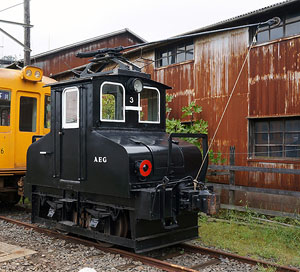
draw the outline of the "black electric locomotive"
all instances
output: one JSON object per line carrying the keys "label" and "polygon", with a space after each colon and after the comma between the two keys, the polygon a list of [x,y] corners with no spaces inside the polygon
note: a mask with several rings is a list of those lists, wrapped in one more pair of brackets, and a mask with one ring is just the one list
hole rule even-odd
{"label": "black electric locomotive", "polygon": [[[153,80],[138,67],[124,59],[118,49],[102,50],[81,54],[80,57],[95,57],[78,78],[51,84],[51,132],[31,145],[27,154],[27,170],[25,188],[25,193],[32,200],[32,221],[46,223],[61,230],[134,249],[137,253],[174,244],[198,237],[198,227],[197,216],[199,211],[208,212],[215,209],[215,194],[203,184],[207,168],[207,161],[203,163],[200,175],[197,174],[202,163],[202,155],[198,148],[180,139],[182,137],[201,137],[204,151],[207,152],[207,136],[202,134],[194,135],[177,134],[169,135],[165,133],[165,92],[169,87]],[[118,65],[112,70],[108,70],[109,60]]]}

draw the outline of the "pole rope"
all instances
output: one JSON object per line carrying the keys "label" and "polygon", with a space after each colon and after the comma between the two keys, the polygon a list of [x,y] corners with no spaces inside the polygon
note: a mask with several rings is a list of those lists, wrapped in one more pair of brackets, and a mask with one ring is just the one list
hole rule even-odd
{"label": "pole rope", "polygon": [[256,32],[250,45],[245,58],[238,75],[236,80],[229,97],[218,124],[207,150],[206,154],[204,154],[204,158],[203,158],[202,162],[195,179],[194,182],[198,182],[198,179],[204,164],[205,160],[206,160],[209,153],[209,151],[215,139],[216,135],[223,120],[225,114],[230,102],[236,88],[237,84],[239,80],[245,65],[249,57],[250,53],[251,50],[256,40],[256,36],[258,32],[259,28],[259,26],[258,25]]}

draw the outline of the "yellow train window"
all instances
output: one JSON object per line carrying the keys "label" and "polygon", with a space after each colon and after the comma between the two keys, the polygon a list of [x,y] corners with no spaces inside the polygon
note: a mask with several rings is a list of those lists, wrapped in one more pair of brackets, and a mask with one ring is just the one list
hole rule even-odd
{"label": "yellow train window", "polygon": [[0,126],[10,126],[10,116],[11,98],[11,93],[8,91],[4,90],[0,90]]}
{"label": "yellow train window", "polygon": [[20,131],[35,132],[36,130],[37,109],[37,99],[32,97],[23,97],[23,95],[20,99],[20,108],[19,129]]}
{"label": "yellow train window", "polygon": [[44,117],[44,127],[46,128],[50,128],[51,116],[51,97],[47,95],[45,96],[45,100]]}

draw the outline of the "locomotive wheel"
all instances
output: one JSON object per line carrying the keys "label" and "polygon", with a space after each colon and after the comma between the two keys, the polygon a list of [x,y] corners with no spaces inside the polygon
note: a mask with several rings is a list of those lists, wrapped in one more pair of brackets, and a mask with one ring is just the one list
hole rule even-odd
{"label": "locomotive wheel", "polygon": [[90,231],[91,229],[90,225],[91,219],[91,215],[87,214],[86,215],[85,220],[86,218],[85,223],[85,228],[89,229]]}
{"label": "locomotive wheel", "polygon": [[127,237],[129,228],[129,225],[128,218],[124,212],[121,212],[116,221],[114,225],[114,230],[113,235],[115,235],[121,237]]}
{"label": "locomotive wheel", "polygon": [[10,206],[16,205],[20,200],[21,196],[17,194],[19,193],[17,192],[9,192],[11,193],[6,193],[2,195],[0,199],[3,204]]}
{"label": "locomotive wheel", "polygon": [[77,212],[75,211],[73,211],[73,221],[76,225],[78,223],[77,220],[78,222],[77,217]]}

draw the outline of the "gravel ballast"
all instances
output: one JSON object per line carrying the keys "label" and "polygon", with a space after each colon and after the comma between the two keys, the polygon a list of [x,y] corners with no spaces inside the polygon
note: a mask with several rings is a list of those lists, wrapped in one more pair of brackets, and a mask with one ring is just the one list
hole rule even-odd
{"label": "gravel ballast", "polygon": [[[39,271],[47,272],[66,271],[78,271],[83,268],[87,267],[95,269],[97,272],[104,271],[152,271],[150,272],[163,271],[156,268],[144,265],[140,262],[125,258],[117,254],[106,253],[93,247],[86,246],[55,238],[47,236],[29,229],[0,220],[0,242],[11,244],[36,251],[36,254],[26,256],[0,263],[0,272]],[[201,269],[201,271],[256,271],[256,267],[250,265],[227,259],[221,259],[220,263],[206,267]],[[184,266],[191,267],[208,261],[212,258],[207,255],[191,253],[174,257],[165,261]],[[8,216],[14,219],[29,223],[30,221],[30,214],[19,210],[14,210],[6,211],[2,209],[0,214],[4,216]],[[168,249],[162,249],[158,254],[160,255],[167,254]]]}

